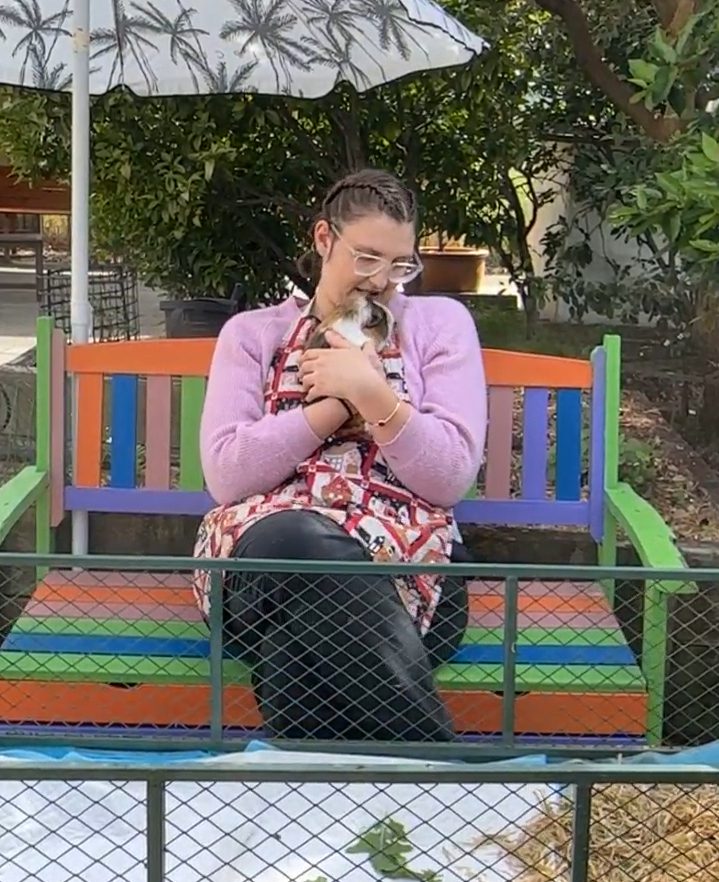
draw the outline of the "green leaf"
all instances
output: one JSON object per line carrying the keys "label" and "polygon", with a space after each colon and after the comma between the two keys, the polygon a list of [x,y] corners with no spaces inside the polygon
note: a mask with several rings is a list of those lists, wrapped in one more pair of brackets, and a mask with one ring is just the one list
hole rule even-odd
{"label": "green leaf", "polygon": [[440,882],[439,877],[432,871],[416,871],[408,866],[405,857],[414,849],[407,838],[407,832],[405,826],[394,819],[389,818],[374,825],[359,836],[357,842],[346,849],[346,853],[367,853],[371,864],[376,873],[387,879],[408,880],[415,879],[430,882]]}
{"label": "green leaf", "polygon": [[661,104],[666,100],[672,88],[678,73],[677,69],[672,67],[662,67],[658,72],[652,85],[651,92],[655,104]]}
{"label": "green leaf", "polygon": [[655,31],[654,37],[652,45],[657,55],[664,61],[669,64],[675,64],[677,60],[677,53],[673,46],[666,41],[663,30],[658,27]]}
{"label": "green leaf", "polygon": [[382,876],[393,874],[399,869],[402,863],[401,856],[397,856],[381,852],[377,852],[371,855],[371,863],[373,867]]}
{"label": "green leaf", "polygon": [[703,239],[695,239],[690,242],[691,247],[698,251],[708,253],[719,255],[719,242]]}
{"label": "green leaf", "polygon": [[705,132],[702,132],[701,141],[701,145],[702,151],[707,159],[719,164],[719,142],[715,139]]}
{"label": "green leaf", "polygon": [[209,182],[214,173],[216,162],[215,158],[209,158],[205,160],[204,169],[205,180]]}
{"label": "green leaf", "polygon": [[668,227],[668,232],[670,240],[673,244],[678,239],[681,229],[682,218],[679,212],[675,212],[670,215]]}
{"label": "green leaf", "polygon": [[680,178],[680,172],[660,172],[655,175],[655,180],[665,192],[665,194],[676,197],[681,197],[683,190],[683,184]]}
{"label": "green leaf", "polygon": [[647,85],[652,83],[659,69],[659,66],[640,58],[629,59],[629,70],[633,78]]}

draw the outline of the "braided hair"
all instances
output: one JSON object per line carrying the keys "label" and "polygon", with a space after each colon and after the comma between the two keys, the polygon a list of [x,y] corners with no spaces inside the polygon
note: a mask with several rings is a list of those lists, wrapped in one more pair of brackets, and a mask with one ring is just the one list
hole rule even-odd
{"label": "braided hair", "polygon": [[[417,223],[417,201],[414,193],[386,170],[366,169],[350,174],[337,181],[327,192],[312,226],[312,231],[319,220],[324,220],[331,226],[341,231],[345,224],[374,213],[382,214],[400,223]],[[313,248],[301,256],[297,262],[298,271],[314,290],[319,280],[322,264],[320,257]]]}

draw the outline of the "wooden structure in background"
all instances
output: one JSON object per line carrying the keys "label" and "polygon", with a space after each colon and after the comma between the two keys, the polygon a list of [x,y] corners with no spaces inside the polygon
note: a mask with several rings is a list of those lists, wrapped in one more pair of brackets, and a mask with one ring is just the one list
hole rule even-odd
{"label": "wooden structure in background", "polygon": [[56,214],[69,215],[71,202],[70,189],[68,185],[45,181],[35,186],[17,180],[9,166],[0,165],[0,213],[16,213],[46,215]]}
{"label": "wooden structure in background", "polygon": [[35,270],[32,282],[14,278],[9,282],[0,283],[0,289],[31,289],[39,296],[42,289],[44,269],[44,245],[42,229],[42,215],[69,215],[71,200],[69,186],[46,180],[34,186],[17,179],[8,165],[0,165],[0,257],[7,257],[19,249],[33,252]]}

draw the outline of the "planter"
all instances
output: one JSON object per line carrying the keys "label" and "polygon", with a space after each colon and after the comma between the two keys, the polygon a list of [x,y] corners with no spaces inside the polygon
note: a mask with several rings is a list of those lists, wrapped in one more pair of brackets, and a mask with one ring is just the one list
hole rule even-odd
{"label": "planter", "polygon": [[182,300],[173,300],[161,301],[159,306],[164,314],[166,337],[177,338],[217,337],[225,322],[242,309],[239,292],[239,286],[235,286],[230,299],[204,297]]}
{"label": "planter", "polygon": [[409,293],[478,293],[483,283],[488,252],[483,249],[474,249],[459,247],[443,249],[420,249],[420,256],[425,268],[421,276],[405,289]]}

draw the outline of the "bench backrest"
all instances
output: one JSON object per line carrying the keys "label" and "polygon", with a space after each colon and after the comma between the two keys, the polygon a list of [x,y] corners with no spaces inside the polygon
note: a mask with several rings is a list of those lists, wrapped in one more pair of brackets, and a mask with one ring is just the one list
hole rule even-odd
{"label": "bench backrest", "polygon": [[[38,321],[38,411],[42,437],[38,442],[38,466],[50,472],[52,525],[57,525],[68,510],[132,513],[202,515],[214,504],[204,487],[199,450],[199,431],[206,381],[215,344],[215,339],[162,339],[69,345],[49,318]],[[579,525],[588,527],[597,542],[602,535],[605,468],[612,464],[607,458],[615,446],[618,385],[618,338],[609,338],[592,353],[591,361],[488,349],[483,352],[488,389],[489,419],[486,460],[476,484],[455,510],[460,523],[508,525]],[[69,392],[68,375],[77,379],[73,468],[66,461],[66,396]],[[617,395],[607,393],[608,368],[610,374],[616,380]],[[521,431],[522,446],[514,444]]]}

